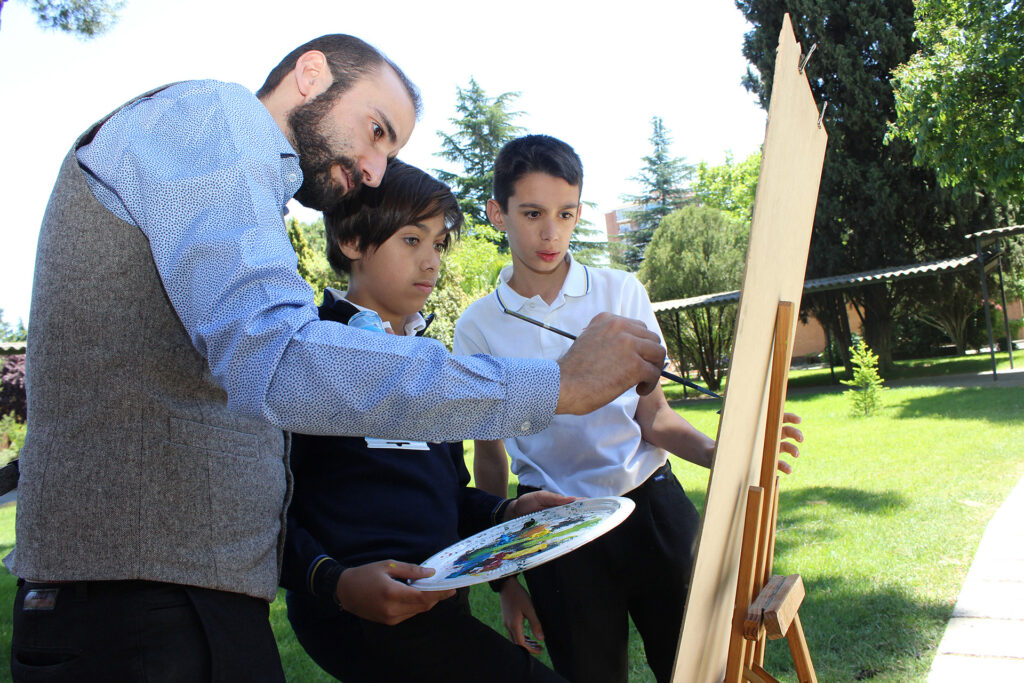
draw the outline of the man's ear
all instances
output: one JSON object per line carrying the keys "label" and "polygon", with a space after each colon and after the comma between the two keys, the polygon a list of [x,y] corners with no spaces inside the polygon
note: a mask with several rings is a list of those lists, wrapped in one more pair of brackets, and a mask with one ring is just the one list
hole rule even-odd
{"label": "man's ear", "polygon": [[309,101],[326,90],[333,82],[333,76],[331,72],[325,54],[318,50],[311,50],[300,56],[297,61],[292,73],[298,91],[305,101]]}
{"label": "man's ear", "polygon": [[487,201],[486,208],[486,214],[492,226],[496,229],[503,232],[506,230],[504,223],[504,214],[498,201],[492,198]]}

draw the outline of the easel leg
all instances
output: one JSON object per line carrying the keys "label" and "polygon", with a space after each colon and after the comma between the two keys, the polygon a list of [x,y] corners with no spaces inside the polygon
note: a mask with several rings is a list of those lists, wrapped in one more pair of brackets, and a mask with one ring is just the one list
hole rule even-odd
{"label": "easel leg", "polygon": [[743,537],[736,596],[725,678],[725,683],[741,683],[747,663],[748,653],[753,643],[744,638],[743,629],[747,608],[753,599],[752,593],[754,585],[756,566],[755,555],[760,527],[760,518],[762,505],[763,491],[760,487],[750,486],[748,492]]}
{"label": "easel leg", "polygon": [[817,680],[803,631],[799,615],[795,614],[791,625],[786,635],[787,640],[800,683],[817,683]]}

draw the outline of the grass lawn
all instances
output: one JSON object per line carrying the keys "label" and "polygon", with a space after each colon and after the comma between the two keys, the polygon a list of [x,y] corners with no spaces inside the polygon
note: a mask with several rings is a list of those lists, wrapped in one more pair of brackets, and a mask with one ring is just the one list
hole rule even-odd
{"label": "grass lawn", "polygon": [[[986,523],[1024,471],[1024,388],[994,387],[973,388],[909,387],[887,390],[884,410],[869,418],[851,418],[845,396],[835,393],[803,394],[790,398],[787,408],[803,416],[806,440],[794,473],[782,481],[775,572],[802,574],[808,592],[800,613],[818,676],[821,681],[924,681],[938,644]],[[272,618],[289,681],[331,680],[310,663],[292,637],[279,599],[272,607]],[[0,570],[0,680],[9,678],[10,607],[15,578]],[[677,408],[694,424],[713,436],[717,428],[717,401],[690,401]],[[703,509],[708,472],[676,460],[674,469],[698,508]],[[784,640],[769,644],[767,669],[784,681],[795,680]],[[501,631],[496,597],[486,587],[474,589],[474,609],[482,619]],[[6,553],[13,544],[14,505],[0,507],[0,552]],[[631,681],[650,681],[639,642],[633,637]]]}

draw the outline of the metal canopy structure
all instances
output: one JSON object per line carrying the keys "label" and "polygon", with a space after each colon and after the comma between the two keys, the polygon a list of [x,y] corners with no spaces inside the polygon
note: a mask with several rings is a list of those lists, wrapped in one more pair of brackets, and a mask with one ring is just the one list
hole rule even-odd
{"label": "metal canopy structure", "polygon": [[[977,261],[977,256],[969,255],[955,258],[912,265],[880,269],[858,273],[808,280],[804,282],[803,290],[804,294],[860,286],[960,270],[968,267]],[[739,300],[739,290],[724,292],[656,303],[652,304],[654,311],[684,310],[728,303]]]}
{"label": "metal canopy structure", "polygon": [[[1013,341],[1011,337],[1003,276],[1001,239],[1024,233],[1024,224],[986,230],[963,236],[975,242],[975,254],[948,259],[837,276],[806,280],[803,287],[804,294],[854,287],[958,271],[974,266],[979,268],[992,367],[993,380],[997,378],[995,347],[986,274],[994,268],[998,268],[1002,308],[1011,370],[1013,366]],[[720,305],[738,301],[740,290],[722,292],[655,303],[651,305],[655,312],[668,311],[678,311]]]}
{"label": "metal canopy structure", "polygon": [[[1002,239],[1019,234],[1024,233],[1024,225],[1016,225],[982,231],[966,235],[964,239],[975,239],[976,255],[974,260],[978,265],[983,297],[986,323],[992,367],[993,381],[997,378],[994,338],[992,328],[986,273],[994,264],[998,269],[1004,325],[1007,337],[1007,345],[1011,370],[1013,366],[1013,342],[1008,319],[1002,263]],[[986,258],[985,248],[995,245]]]}

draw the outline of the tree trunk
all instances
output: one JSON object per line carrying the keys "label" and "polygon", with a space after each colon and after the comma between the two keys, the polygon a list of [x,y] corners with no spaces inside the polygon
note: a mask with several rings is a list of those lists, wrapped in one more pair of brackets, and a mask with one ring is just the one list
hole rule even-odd
{"label": "tree trunk", "polygon": [[863,287],[861,299],[864,305],[863,332],[864,339],[873,352],[879,357],[878,368],[882,374],[890,373],[893,368],[892,347],[892,332],[893,324],[892,315],[894,304],[890,298],[887,286],[883,284]]}

